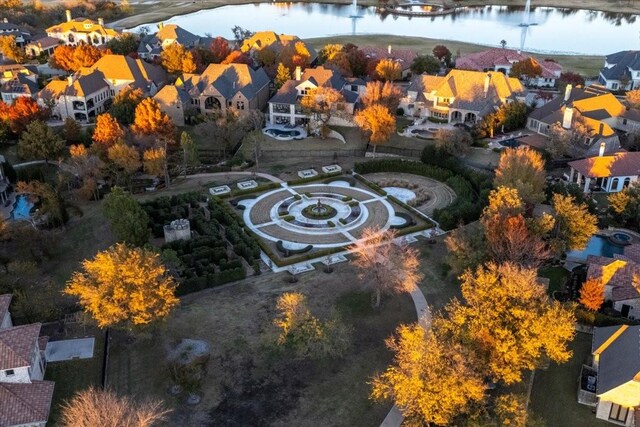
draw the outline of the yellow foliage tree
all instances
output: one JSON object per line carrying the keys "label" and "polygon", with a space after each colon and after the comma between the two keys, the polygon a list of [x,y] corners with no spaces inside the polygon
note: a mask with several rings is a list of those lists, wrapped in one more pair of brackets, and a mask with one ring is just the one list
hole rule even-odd
{"label": "yellow foliage tree", "polygon": [[375,71],[377,75],[381,79],[387,81],[393,82],[401,77],[401,68],[400,64],[396,61],[391,60],[387,59],[382,59],[376,66]]}
{"label": "yellow foliage tree", "polygon": [[104,153],[118,141],[124,137],[124,131],[115,118],[108,113],[103,113],[98,116],[96,120],[96,125],[92,137],[92,139],[98,151]]}
{"label": "yellow foliage tree", "polygon": [[375,150],[377,146],[383,144],[388,141],[391,136],[396,130],[396,122],[395,118],[386,107],[380,104],[374,104],[357,113],[354,120],[360,129],[369,135],[369,142],[374,146],[373,154],[375,158]]}
{"label": "yellow foliage tree", "polygon": [[553,230],[553,234],[556,240],[556,245],[559,251],[572,250],[582,250],[586,247],[591,236],[597,232],[598,228],[598,220],[596,215],[589,213],[587,205],[583,203],[577,203],[573,196],[567,196],[555,193],[552,198],[552,203],[555,213],[555,225]]}
{"label": "yellow foliage tree", "polygon": [[179,302],[175,295],[176,284],[160,261],[159,255],[149,250],[138,248],[131,248],[123,244],[116,245],[96,255],[94,259],[82,261],[82,272],[75,272],[64,290],[66,294],[78,297],[80,304],[86,312],[90,314],[100,327],[115,327],[130,328],[148,325],[152,322],[166,317]]}
{"label": "yellow foliage tree", "polygon": [[545,290],[536,280],[536,270],[521,267],[511,263],[498,264],[489,263],[485,266],[480,266],[474,271],[468,270],[460,277],[462,294],[465,303],[455,300],[446,307],[450,324],[450,333],[463,342],[471,343],[479,360],[476,368],[495,381],[500,381],[509,384],[520,382],[524,371],[535,369],[544,355],[557,362],[565,362],[571,357],[571,351],[568,346],[575,334],[575,320],[572,309],[563,307],[558,301],[550,301]]}
{"label": "yellow foliage tree", "polygon": [[419,263],[416,251],[406,245],[398,246],[392,242],[396,235],[392,230],[382,231],[376,228],[368,228],[363,231],[362,237],[348,249],[356,256],[353,261],[354,265],[360,269],[360,278],[366,286],[372,288],[374,292],[373,307],[379,308],[382,293],[393,293],[410,292],[415,289],[422,276],[418,269]]}
{"label": "yellow foliage tree", "polygon": [[177,43],[173,43],[166,47],[164,47],[160,57],[162,66],[169,74],[193,73],[196,69],[196,65],[192,53],[183,46]]}
{"label": "yellow foliage tree", "polygon": [[7,58],[16,62],[17,63],[22,63],[26,60],[26,56],[24,50],[17,45],[15,36],[0,36],[0,53]]}
{"label": "yellow foliage tree", "polygon": [[469,411],[473,405],[482,402],[485,398],[485,385],[482,377],[469,364],[465,349],[458,343],[441,337],[433,331],[425,331],[420,325],[401,325],[396,332],[396,337],[392,337],[387,340],[387,345],[394,353],[393,363],[380,375],[374,378],[372,385],[372,397],[377,400],[392,399],[406,417],[418,419],[427,425],[449,425],[455,417]]}
{"label": "yellow foliage tree", "polygon": [[517,189],[520,196],[526,205],[531,205],[543,201],[545,196],[544,194],[546,174],[544,168],[544,161],[540,153],[526,146],[522,146],[515,149],[508,148],[502,152],[496,172],[494,183],[496,187],[503,186]]}
{"label": "yellow foliage tree", "polygon": [[588,309],[594,311],[599,310],[603,303],[605,298],[604,294],[605,290],[604,283],[599,278],[591,278],[584,282],[581,288],[579,302]]}
{"label": "yellow foliage tree", "polygon": [[399,88],[389,82],[372,81],[367,83],[365,91],[361,97],[361,101],[365,107],[372,106],[376,104],[380,104],[384,106],[392,113],[394,113],[398,107],[402,94]]}
{"label": "yellow foliage tree", "polygon": [[166,157],[164,149],[158,148],[152,148],[144,151],[143,156],[143,167],[145,172],[151,175],[159,176],[164,173],[164,165]]}
{"label": "yellow foliage tree", "polygon": [[144,98],[137,106],[135,110],[135,118],[131,129],[135,134],[142,135],[152,135],[165,137],[171,139],[175,136],[175,128],[173,123],[167,114],[162,111],[158,103],[153,98]]}
{"label": "yellow foliage tree", "polygon": [[108,148],[107,157],[111,164],[115,177],[116,183],[124,185],[125,184],[129,184],[129,179],[132,174],[140,169],[141,165],[139,152],[136,148],[129,146],[122,142],[119,142]]}
{"label": "yellow foliage tree", "polygon": [[321,135],[324,139],[328,132],[328,123],[335,114],[340,115],[344,98],[340,92],[330,87],[319,87],[309,91],[300,101],[302,109],[314,115],[314,119],[320,123],[321,127]]}

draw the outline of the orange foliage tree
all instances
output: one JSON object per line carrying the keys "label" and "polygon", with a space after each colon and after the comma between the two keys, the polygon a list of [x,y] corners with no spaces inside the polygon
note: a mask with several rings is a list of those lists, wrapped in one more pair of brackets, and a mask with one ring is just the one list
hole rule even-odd
{"label": "orange foliage tree", "polygon": [[378,145],[383,144],[388,141],[391,136],[396,130],[396,122],[395,118],[386,107],[380,104],[374,104],[358,112],[354,118],[356,123],[361,130],[369,135],[369,141],[374,147],[373,154],[375,158],[375,150]]}
{"label": "orange foliage tree", "polygon": [[334,115],[341,113],[341,108],[344,98],[340,92],[330,87],[319,87],[314,89],[309,90],[307,94],[300,101],[302,108],[308,113],[314,115],[314,119],[320,123],[322,139],[328,134],[328,123]]}
{"label": "orange foliage tree", "polygon": [[79,70],[83,67],[89,67],[93,65],[103,56],[111,52],[108,50],[102,50],[87,44],[80,44],[76,46],[61,45],[55,48],[54,52],[50,59],[50,64],[52,67],[64,70],[68,72],[75,72]]}
{"label": "orange foliage tree", "polygon": [[162,111],[158,103],[152,98],[145,98],[138,105],[135,110],[135,118],[131,130],[138,135],[153,135],[165,137],[171,139],[175,138],[175,128],[173,123],[167,114]]}
{"label": "orange foliage tree", "polygon": [[374,291],[373,308],[379,308],[382,294],[389,293],[412,292],[423,277],[418,269],[419,263],[416,251],[404,244],[399,246],[391,241],[397,236],[393,230],[382,231],[376,228],[366,228],[363,233],[361,239],[348,248],[354,255],[353,264],[360,269],[360,277],[363,282]]}
{"label": "orange foliage tree", "polygon": [[401,76],[401,68],[400,64],[396,61],[385,59],[383,59],[376,64],[375,72],[378,77],[383,80],[388,81],[393,81],[399,79]]}
{"label": "orange foliage tree", "polygon": [[80,304],[86,312],[90,314],[100,327],[116,327],[128,329],[148,325],[155,321],[166,317],[179,302],[175,295],[176,283],[161,262],[158,254],[150,250],[129,247],[124,244],[118,244],[100,253],[91,260],[83,260],[82,271],[73,274],[64,291],[68,295],[78,297]]}
{"label": "orange foliage tree", "polygon": [[29,123],[38,120],[46,120],[49,115],[49,111],[40,107],[35,100],[28,97],[17,97],[11,105],[10,105],[0,101],[0,122],[5,122],[13,134],[19,136],[26,128]]}
{"label": "orange foliage tree", "polygon": [[605,298],[604,291],[604,284],[601,279],[591,278],[584,282],[581,288],[579,302],[588,309],[594,311],[599,310],[603,303]]}
{"label": "orange foliage tree", "polygon": [[124,137],[124,131],[121,127],[116,119],[108,113],[103,113],[96,118],[96,125],[93,134],[92,139],[99,152],[106,153],[108,149],[118,141]]}
{"label": "orange foliage tree", "polygon": [[372,81],[367,83],[365,91],[361,97],[361,101],[366,107],[378,104],[385,106],[390,112],[394,113],[398,107],[402,94],[399,88],[389,82]]}
{"label": "orange foliage tree", "polygon": [[141,165],[140,159],[140,155],[137,149],[129,146],[121,142],[119,142],[108,148],[107,155],[112,171],[115,176],[116,183],[123,184],[128,184],[130,176],[135,172],[140,169]]}
{"label": "orange foliage tree", "polygon": [[160,57],[162,66],[168,73],[173,74],[192,73],[196,71],[196,66],[192,52],[188,51],[185,47],[177,43],[173,43],[163,49]]}
{"label": "orange foliage tree", "polygon": [[12,35],[8,36],[0,36],[0,53],[7,58],[18,63],[23,63],[26,59],[25,51],[20,47],[16,44],[16,40],[15,36]]}
{"label": "orange foliage tree", "polygon": [[211,50],[213,63],[221,63],[231,52],[228,41],[222,37],[218,36],[211,43],[209,48],[210,52]]}
{"label": "orange foliage tree", "polygon": [[427,331],[417,324],[412,325],[401,325],[397,330],[395,336],[387,339],[387,345],[394,353],[394,359],[391,365],[381,374],[374,378],[372,385],[372,397],[377,400],[392,399],[405,417],[422,421],[419,425],[450,425],[456,416],[469,412],[474,405],[484,401],[486,386],[482,377],[469,362],[468,351],[459,343],[440,335],[437,329]]}
{"label": "orange foliage tree", "polygon": [[224,64],[238,63],[241,64],[247,64],[249,65],[253,63],[252,59],[246,54],[236,50],[231,52],[227,56],[221,63]]}

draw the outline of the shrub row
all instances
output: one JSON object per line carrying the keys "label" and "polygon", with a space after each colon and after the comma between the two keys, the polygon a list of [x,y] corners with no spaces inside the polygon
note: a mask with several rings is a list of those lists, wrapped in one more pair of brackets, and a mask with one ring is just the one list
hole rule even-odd
{"label": "shrub row", "polygon": [[301,178],[293,180],[287,182],[289,186],[305,184],[307,183],[325,179],[333,177],[336,177],[342,174],[342,172],[333,172],[335,173],[324,174],[326,173],[319,174],[313,177],[305,178]]}
{"label": "shrub row", "polygon": [[244,279],[246,276],[244,269],[241,267],[223,271],[217,273],[211,274],[201,277],[196,276],[183,280],[176,290],[176,295],[181,296],[186,294],[203,290],[212,287],[219,286],[234,281]]}

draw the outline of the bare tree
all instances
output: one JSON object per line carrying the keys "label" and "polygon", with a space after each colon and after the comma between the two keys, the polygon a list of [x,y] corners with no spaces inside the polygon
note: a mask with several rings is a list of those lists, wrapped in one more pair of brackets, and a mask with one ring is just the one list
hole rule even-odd
{"label": "bare tree", "polygon": [[417,252],[405,244],[397,245],[392,242],[396,236],[396,232],[392,230],[381,231],[377,228],[366,228],[363,233],[362,238],[351,246],[350,250],[355,256],[353,263],[361,269],[360,278],[366,285],[374,290],[373,307],[379,308],[382,293],[389,293],[412,292],[416,287],[418,282],[422,279],[422,275],[418,270],[419,264]]}
{"label": "bare tree", "polygon": [[71,400],[63,403],[60,424],[65,427],[150,427],[166,420],[170,411],[164,408],[164,404],[160,400],[139,402],[135,401],[128,397],[122,397],[109,390],[102,390],[91,387],[76,394]]}

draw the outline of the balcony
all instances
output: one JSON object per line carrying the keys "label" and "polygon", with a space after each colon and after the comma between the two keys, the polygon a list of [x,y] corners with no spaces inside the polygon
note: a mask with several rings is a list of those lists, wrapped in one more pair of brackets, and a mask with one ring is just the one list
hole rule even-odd
{"label": "balcony", "polygon": [[273,107],[273,112],[276,113],[282,113],[289,114],[290,112],[290,106],[287,104],[274,104]]}
{"label": "balcony", "polygon": [[86,106],[84,102],[78,101],[73,101],[72,106],[73,109],[82,111],[86,110]]}

